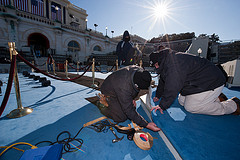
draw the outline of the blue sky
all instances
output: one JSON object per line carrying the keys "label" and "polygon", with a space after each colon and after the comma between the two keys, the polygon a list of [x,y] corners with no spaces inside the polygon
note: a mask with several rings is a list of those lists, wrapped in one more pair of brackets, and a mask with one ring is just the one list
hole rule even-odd
{"label": "blue sky", "polygon": [[[114,36],[122,35],[125,30],[127,30],[132,34],[136,34],[148,40],[154,37],[157,37],[162,34],[170,34],[177,33],[175,34],[190,32],[195,32],[196,37],[200,34],[206,34],[210,35],[214,33],[218,35],[220,39],[224,41],[229,40],[240,40],[240,22],[239,18],[240,12],[240,1],[236,0],[164,0],[92,0],[68,0],[72,3],[77,6],[86,10],[88,15],[88,28],[95,29],[94,24],[98,24],[97,31],[102,32],[105,36],[106,32],[106,25],[108,28],[107,33],[111,38],[112,34],[111,31],[114,31],[113,37]],[[161,17],[154,15],[154,9],[159,4],[165,4],[167,11],[167,15]]]}

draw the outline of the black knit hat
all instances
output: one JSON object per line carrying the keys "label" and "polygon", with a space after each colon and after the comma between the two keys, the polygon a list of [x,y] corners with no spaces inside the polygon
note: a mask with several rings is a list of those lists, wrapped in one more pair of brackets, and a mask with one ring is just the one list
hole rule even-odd
{"label": "black knit hat", "polygon": [[147,71],[139,70],[135,72],[133,79],[134,84],[137,84],[138,88],[141,89],[148,89],[148,88],[150,85],[152,79],[150,73]]}
{"label": "black knit hat", "polygon": [[158,61],[159,57],[159,52],[154,52],[152,53],[151,53],[149,57],[150,59],[150,66],[154,66]]}

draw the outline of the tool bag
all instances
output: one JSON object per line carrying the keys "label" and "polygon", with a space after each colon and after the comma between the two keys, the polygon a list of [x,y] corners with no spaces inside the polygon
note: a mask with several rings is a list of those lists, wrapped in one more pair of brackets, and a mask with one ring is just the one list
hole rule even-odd
{"label": "tool bag", "polygon": [[98,93],[98,96],[100,100],[99,100],[101,104],[105,106],[106,107],[108,107],[107,98],[104,94]]}

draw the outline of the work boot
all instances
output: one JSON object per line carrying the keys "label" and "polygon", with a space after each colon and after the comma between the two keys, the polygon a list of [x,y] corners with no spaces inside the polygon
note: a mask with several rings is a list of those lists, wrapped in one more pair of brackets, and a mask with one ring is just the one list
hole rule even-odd
{"label": "work boot", "polygon": [[236,97],[232,97],[234,98],[230,98],[237,104],[237,108],[236,111],[231,114],[236,115],[240,115],[240,100]]}
{"label": "work boot", "polygon": [[225,94],[221,93],[218,97],[220,101],[220,102],[228,100],[228,99]]}

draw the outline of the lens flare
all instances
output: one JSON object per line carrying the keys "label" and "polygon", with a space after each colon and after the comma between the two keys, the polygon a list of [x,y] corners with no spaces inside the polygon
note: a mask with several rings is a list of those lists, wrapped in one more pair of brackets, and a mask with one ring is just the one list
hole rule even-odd
{"label": "lens flare", "polygon": [[153,13],[154,17],[158,19],[159,18],[163,18],[167,16],[168,16],[169,10],[168,6],[165,4],[157,4],[153,9]]}
{"label": "lens flare", "polygon": [[180,21],[176,18],[180,16],[181,10],[185,10],[191,8],[192,4],[190,4],[183,6],[179,1],[169,0],[143,0],[140,2],[136,0],[135,1],[133,0],[134,1],[129,1],[130,5],[137,6],[142,8],[142,13],[141,11],[142,18],[138,19],[133,25],[138,25],[144,23],[144,25],[148,25],[148,29],[143,31],[148,34],[147,37],[156,29],[160,30],[159,31],[159,35],[161,34],[165,34],[169,31],[167,31],[167,25],[175,23],[187,29],[191,29],[187,26],[186,26],[180,22]]}

